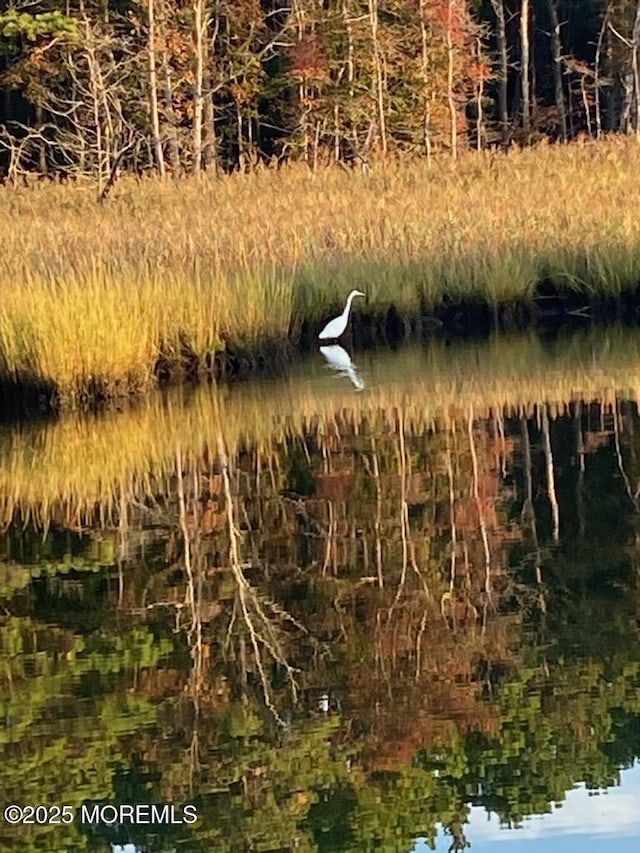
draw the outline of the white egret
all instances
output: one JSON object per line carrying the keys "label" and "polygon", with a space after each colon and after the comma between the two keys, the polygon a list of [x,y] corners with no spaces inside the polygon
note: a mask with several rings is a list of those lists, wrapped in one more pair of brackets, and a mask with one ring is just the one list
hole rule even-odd
{"label": "white egret", "polygon": [[357,369],[353,363],[348,353],[340,345],[333,345],[329,346],[321,346],[320,351],[327,361],[329,366],[341,375],[348,377],[356,389],[360,391],[364,389],[364,383],[358,374]]}
{"label": "white egret", "polygon": [[355,296],[365,296],[364,293],[358,290],[352,290],[348,297],[345,308],[341,315],[331,320],[322,330],[319,335],[319,340],[337,340],[344,332],[347,326],[352,302]]}

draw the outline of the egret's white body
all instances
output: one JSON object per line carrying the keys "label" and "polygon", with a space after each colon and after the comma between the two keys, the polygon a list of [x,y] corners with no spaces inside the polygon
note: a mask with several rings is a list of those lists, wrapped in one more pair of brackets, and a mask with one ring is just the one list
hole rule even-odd
{"label": "egret's white body", "polygon": [[352,290],[348,297],[345,308],[341,315],[331,320],[322,330],[319,335],[319,340],[336,340],[343,334],[347,326],[352,303],[354,296],[365,296],[365,294],[357,290]]}
{"label": "egret's white body", "polygon": [[348,353],[340,345],[333,345],[329,346],[321,346],[320,351],[327,361],[329,366],[341,375],[348,377],[356,389],[360,391],[364,389],[364,383],[358,374],[357,369],[353,363]]}

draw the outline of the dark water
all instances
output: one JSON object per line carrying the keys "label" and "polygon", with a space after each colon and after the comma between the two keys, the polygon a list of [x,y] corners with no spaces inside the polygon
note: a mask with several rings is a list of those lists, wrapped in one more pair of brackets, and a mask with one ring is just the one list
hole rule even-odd
{"label": "dark water", "polygon": [[[41,811],[28,826],[0,823],[0,850],[30,851],[415,851],[494,850],[498,840],[506,852],[632,848],[640,843],[640,647],[639,638],[640,492],[640,338],[614,328],[547,342],[532,338],[447,346],[445,342],[360,357],[354,369],[341,353],[318,354],[286,378],[226,388],[175,392],[132,411],[96,418],[0,428],[0,789],[2,804],[71,806],[69,824],[39,825],[53,813]],[[122,804],[173,804],[173,816],[113,819]],[[89,822],[96,805],[106,822]]]}

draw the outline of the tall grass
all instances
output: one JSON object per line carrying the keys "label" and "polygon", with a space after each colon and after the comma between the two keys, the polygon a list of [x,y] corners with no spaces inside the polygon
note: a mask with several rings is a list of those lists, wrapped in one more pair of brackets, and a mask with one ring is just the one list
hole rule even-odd
{"label": "tall grass", "polygon": [[72,404],[80,392],[99,386],[107,392],[150,385],[158,355],[178,361],[185,351],[200,356],[221,350],[230,343],[250,347],[295,333],[304,318],[315,322],[342,304],[345,295],[354,285],[366,291],[367,299],[357,310],[381,314],[392,304],[405,313],[435,306],[444,299],[498,303],[530,300],[541,278],[594,295],[618,295],[640,283],[640,233],[637,226],[637,199],[640,193],[637,144],[617,137],[601,143],[468,155],[456,163],[449,160],[379,165],[367,173],[334,168],[312,172],[303,166],[218,177],[201,177],[179,183],[122,180],[105,206],[97,207],[90,186],[0,189],[0,218],[3,224],[0,252],[0,373],[20,381],[38,380],[50,383]]}

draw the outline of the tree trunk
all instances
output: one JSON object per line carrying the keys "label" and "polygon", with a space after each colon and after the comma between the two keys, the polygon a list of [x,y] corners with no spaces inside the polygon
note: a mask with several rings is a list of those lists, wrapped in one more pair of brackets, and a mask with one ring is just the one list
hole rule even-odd
{"label": "tree trunk", "polygon": [[347,0],[342,0],[342,17],[347,38],[347,79],[349,90],[349,98],[353,100],[354,94],[355,65],[354,61],[355,51],[352,21],[350,17]]}
{"label": "tree trunk", "polygon": [[592,134],[592,130],[590,109],[586,86],[586,75],[582,74],[580,76],[580,86],[583,106],[585,111],[585,117],[587,128],[587,133],[591,138]]}
{"label": "tree trunk", "polygon": [[531,127],[530,77],[530,0],[521,0],[520,32],[521,40],[521,61],[520,66],[522,102],[522,126],[525,134],[529,135]]}
{"label": "tree trunk", "polygon": [[497,27],[496,34],[499,58],[499,74],[498,107],[500,125],[503,145],[508,144],[508,116],[507,93],[508,63],[508,55],[504,4],[503,0],[491,0],[497,23]]}
{"label": "tree trunk", "polygon": [[217,90],[214,74],[214,60],[217,48],[217,40],[221,25],[220,14],[220,4],[216,1],[212,10],[212,16],[204,24],[208,37],[205,59],[209,66],[206,74],[207,90],[204,105],[204,149],[203,154],[205,170],[208,170],[212,165],[215,170],[218,166],[218,147],[215,122],[215,104],[214,97]]}
{"label": "tree trunk", "polygon": [[484,79],[482,75],[482,55],[480,38],[476,38],[476,47],[478,63],[479,75],[476,94],[476,148],[479,152],[483,146],[483,109],[484,87]]}
{"label": "tree trunk", "polygon": [[634,114],[633,118],[635,127],[636,140],[640,141],[640,63],[639,59],[640,43],[640,0],[637,1],[634,25],[632,35],[632,63],[634,94]]}
{"label": "tree trunk", "polygon": [[336,113],[336,134],[340,131],[340,139],[336,141],[335,157],[337,161],[345,155],[343,141],[346,137],[350,125],[354,133],[354,156],[358,154],[355,140],[357,121],[354,115],[353,103],[354,97],[355,63],[355,49],[353,31],[353,24],[350,14],[348,0],[342,0],[341,7],[342,20],[347,43],[346,69],[348,92],[348,107],[343,107],[341,125],[338,125],[338,117]]}
{"label": "tree trunk", "polygon": [[620,111],[619,130],[629,134],[632,126],[633,81],[633,74],[631,70],[622,75],[622,84],[623,92],[622,103]]}
{"label": "tree trunk", "polygon": [[236,133],[238,152],[238,167],[240,171],[244,171],[245,167],[244,145],[243,126],[243,119],[240,105],[237,100],[235,104],[236,118]]}
{"label": "tree trunk", "polygon": [[89,74],[89,86],[93,123],[93,128],[95,135],[95,149],[98,191],[98,197],[102,195],[104,182],[108,171],[108,154],[105,154],[105,147],[103,141],[103,127],[100,112],[100,95],[96,70],[95,46],[92,29],[89,20],[86,16],[84,21],[85,35],[85,52]]}
{"label": "tree trunk", "polygon": [[[307,96],[306,75],[302,73],[299,80],[298,87],[298,102],[300,113],[300,130],[302,142],[302,155],[305,162],[309,160],[310,141],[309,120],[307,104],[308,100]],[[297,37],[298,44],[303,44],[305,37],[305,18],[304,11],[299,2],[293,2],[293,12],[295,16]]]}
{"label": "tree trunk", "polygon": [[427,0],[420,0],[420,5],[419,9],[420,15],[421,37],[421,63],[424,105],[423,112],[423,142],[428,161],[431,157],[430,106],[428,86],[429,78],[429,69],[428,65],[429,53],[427,21]]}
{"label": "tree trunk", "polygon": [[602,51],[610,10],[610,4],[607,3],[599,32],[596,48],[594,63],[594,78],[595,112],[596,138],[600,138],[602,131],[602,116],[600,86],[600,75]]}
{"label": "tree trunk", "polygon": [[163,0],[159,8],[159,25],[162,37],[160,55],[162,89],[165,106],[165,117],[168,122],[167,136],[168,140],[168,157],[174,179],[178,177],[181,171],[179,147],[177,131],[177,121],[174,106],[171,73],[167,55],[166,34],[167,11]]}
{"label": "tree trunk", "polygon": [[192,173],[199,173],[202,166],[203,130],[203,88],[204,66],[204,45],[203,41],[204,23],[204,0],[194,0],[193,4],[194,20],[194,53],[195,63],[193,88],[194,108],[192,136]]}
{"label": "tree trunk", "polygon": [[150,112],[150,119],[156,168],[161,178],[165,177],[165,169],[164,158],[160,134],[160,126],[158,104],[158,95],[156,61],[156,36],[155,13],[155,0],[149,0],[148,7],[148,56]]}
{"label": "tree trunk", "polygon": [[209,78],[209,91],[204,99],[204,134],[203,163],[204,169],[207,170],[216,165],[217,153],[216,149],[215,118],[212,86],[212,82]]}
{"label": "tree trunk", "polygon": [[379,135],[381,144],[382,153],[386,156],[387,150],[386,115],[384,107],[384,81],[383,66],[381,56],[381,50],[378,37],[378,0],[369,0],[369,14],[371,37],[371,44],[374,75],[375,98],[377,107],[377,115]]}
{"label": "tree trunk", "polygon": [[[38,170],[41,175],[45,175],[48,173],[48,169],[46,153],[46,144],[42,135],[38,144]],[[37,104],[35,108],[35,112],[37,127],[38,131],[42,134],[44,121],[44,112],[41,105]]]}
{"label": "tree trunk", "polygon": [[454,84],[454,63],[453,26],[453,6],[454,0],[448,0],[448,7],[446,39],[446,44],[448,61],[447,66],[447,97],[451,122],[450,131],[451,150],[454,160],[457,156],[457,111],[453,92]]}
{"label": "tree trunk", "polygon": [[553,63],[553,72],[555,92],[555,99],[559,117],[560,124],[561,138],[563,142],[567,143],[567,120],[562,77],[562,45],[560,27],[557,12],[556,0],[547,0],[551,22],[551,43]]}
{"label": "tree trunk", "polygon": [[[628,63],[616,61],[616,66],[622,91],[619,109],[615,109],[613,96],[609,95],[609,122],[611,127],[627,133],[634,129],[640,141],[640,60],[639,56],[640,44],[640,0],[637,0],[631,39],[627,38],[616,29],[608,15],[611,10],[615,10],[616,6],[612,3],[608,6],[602,26],[622,45],[629,51]],[[613,70],[613,57],[610,43],[605,54],[610,75]]]}
{"label": "tree trunk", "polygon": [[176,120],[173,102],[173,97],[169,65],[166,56],[164,52],[162,61],[163,67],[163,80],[164,98],[168,115],[170,128],[169,127],[168,141],[169,161],[171,165],[171,169],[174,177],[178,177],[181,171],[179,147],[176,126]]}

